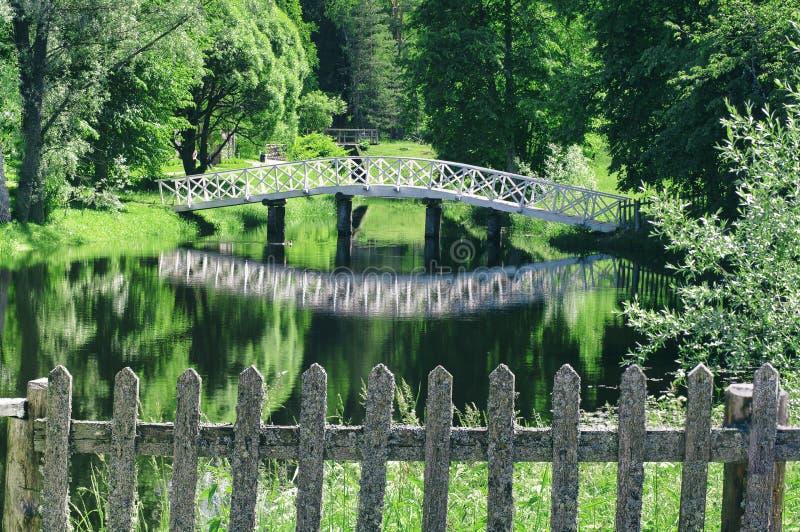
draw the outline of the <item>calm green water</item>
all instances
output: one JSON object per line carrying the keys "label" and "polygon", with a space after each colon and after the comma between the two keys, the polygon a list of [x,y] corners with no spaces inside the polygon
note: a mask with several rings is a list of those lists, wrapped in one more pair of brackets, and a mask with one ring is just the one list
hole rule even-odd
{"label": "calm green water", "polygon": [[[457,409],[473,401],[480,409],[485,406],[490,371],[503,362],[517,375],[518,409],[524,418],[548,415],[553,374],[563,363],[571,363],[582,376],[582,407],[590,410],[616,399],[621,357],[637,340],[618,314],[620,302],[636,294],[660,304],[663,299],[651,274],[626,261],[605,256],[575,257],[535,263],[529,254],[506,245],[496,267],[487,267],[488,248],[456,225],[446,224],[437,266],[426,268],[425,244],[408,239],[409,228],[387,215],[365,219],[384,240],[356,239],[349,250],[338,247],[332,227],[307,231],[289,228],[294,246],[273,247],[251,242],[200,243],[164,253],[66,261],[56,256],[50,263],[0,273],[0,396],[22,396],[28,380],[44,376],[57,364],[65,364],[74,376],[75,417],[104,419],[110,417],[114,374],[128,365],[141,377],[141,416],[147,420],[167,420],[173,417],[175,381],[188,366],[196,369],[204,380],[203,411],[211,421],[233,420],[238,373],[252,363],[262,371],[269,386],[267,411],[274,422],[291,422],[298,416],[300,373],[316,361],[329,372],[329,410],[357,422],[361,417],[360,394],[371,367],[382,362],[419,394],[419,411],[424,405],[426,374],[440,363],[454,375],[454,399]],[[667,355],[648,370],[649,377],[664,377],[674,366]]]}
{"label": "calm green water", "polygon": [[[637,339],[618,314],[622,302],[636,295],[652,304],[665,303],[664,279],[630,262],[606,256],[553,257],[548,261],[509,244],[530,235],[508,235],[500,252],[473,237],[465,224],[445,220],[436,263],[429,262],[436,249],[423,241],[424,206],[379,201],[371,205],[353,242],[337,240],[333,215],[314,223],[293,219],[286,229],[291,246],[267,246],[262,224],[237,242],[202,241],[159,253],[143,252],[71,260],[67,253],[53,257],[49,262],[13,271],[0,270],[0,397],[23,397],[27,381],[44,376],[59,363],[68,367],[74,378],[74,419],[109,419],[111,412],[114,375],[128,365],[141,377],[141,419],[159,421],[174,418],[176,378],[189,366],[203,377],[203,412],[209,421],[234,421],[238,373],[253,363],[263,374],[268,384],[266,412],[273,423],[292,423],[299,415],[301,373],[315,361],[329,373],[329,414],[357,423],[362,418],[361,393],[371,367],[383,362],[418,395],[417,411],[423,413],[427,373],[441,363],[454,375],[454,403],[461,410],[468,402],[485,409],[489,373],[502,362],[516,374],[517,408],[523,418],[548,417],[553,375],[563,363],[573,364],[582,377],[582,408],[589,410],[616,401],[621,359]],[[648,369],[652,394],[669,381],[673,357],[664,355]],[[89,484],[89,457],[75,456],[72,471],[73,491]],[[146,515],[157,507],[158,489],[148,485],[141,493]],[[260,222],[243,211],[244,224],[257,227]],[[0,456],[5,456],[4,427],[0,424]],[[147,484],[152,475],[143,471],[139,481]]]}

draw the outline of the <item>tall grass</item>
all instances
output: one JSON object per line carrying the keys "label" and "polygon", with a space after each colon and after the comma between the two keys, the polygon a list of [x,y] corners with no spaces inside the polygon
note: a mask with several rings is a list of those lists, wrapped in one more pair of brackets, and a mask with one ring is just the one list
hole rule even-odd
{"label": "tall grass", "polygon": [[[424,483],[424,464],[420,462],[388,462],[383,528],[388,531],[421,530]],[[258,530],[289,531],[295,527],[296,461],[265,460],[261,463],[257,515]],[[458,530],[484,530],[486,526],[487,463],[451,463],[448,510],[449,527]],[[615,525],[617,463],[580,463],[579,520],[581,530],[611,530]],[[645,482],[643,496],[642,529],[648,531],[673,530],[677,528],[680,498],[681,463],[647,463],[645,467]],[[514,528],[520,530],[545,530],[549,528],[550,511],[551,465],[547,463],[520,463],[515,465],[513,486],[515,502]],[[360,470],[359,463],[327,461],[325,465],[323,492],[322,530],[348,530],[356,528]],[[214,531],[226,529],[229,521],[232,484],[229,463],[222,459],[205,459],[200,462],[199,484],[196,496],[198,524],[202,530]],[[146,489],[149,494],[140,497],[137,531],[168,530],[168,506],[166,497],[171,471],[169,460],[146,458],[140,461],[140,493]],[[73,503],[73,525],[77,531],[100,530],[108,491],[105,462],[100,459],[92,472],[90,486],[80,487]],[[788,530],[800,530],[800,467],[793,462],[787,468],[783,526]],[[667,395],[661,399],[648,401],[648,426],[683,423],[683,401],[678,395]],[[706,530],[718,530],[721,518],[723,464],[710,464],[707,497]],[[415,411],[418,396],[402,380],[397,387],[395,420],[404,424],[419,424]],[[485,416],[476,406],[470,405],[456,415],[461,426],[485,426]],[[616,420],[612,409],[582,418],[583,424],[615,426]],[[714,424],[721,422],[721,409],[718,404],[714,414]],[[332,421],[343,422],[342,413],[338,412]],[[790,422],[797,423],[796,415]]]}

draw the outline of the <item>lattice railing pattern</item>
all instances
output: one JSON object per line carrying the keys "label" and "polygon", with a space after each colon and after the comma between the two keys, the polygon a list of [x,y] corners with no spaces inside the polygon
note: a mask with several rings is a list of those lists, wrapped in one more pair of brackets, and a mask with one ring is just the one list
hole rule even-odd
{"label": "lattice railing pattern", "polygon": [[579,259],[567,259],[515,267],[480,269],[476,271],[444,274],[399,274],[387,271],[352,272],[346,271],[323,272],[289,267],[197,250],[183,249],[161,254],[159,258],[159,276],[179,284],[200,285],[231,293],[264,297],[323,312],[354,315],[407,316],[436,316],[468,314],[489,309],[499,309],[527,304],[570,291],[604,286],[615,287],[619,276],[619,265],[617,260],[605,255],[596,255]]}
{"label": "lattice railing pattern", "polygon": [[507,212],[512,212],[607,232],[629,224],[629,198],[516,174],[457,163],[435,160],[392,157],[347,157],[294,162],[161,180],[159,184],[163,203],[172,203],[175,210],[197,210],[274,199],[282,199],[307,195],[341,193],[355,195],[441,199],[450,199]]}

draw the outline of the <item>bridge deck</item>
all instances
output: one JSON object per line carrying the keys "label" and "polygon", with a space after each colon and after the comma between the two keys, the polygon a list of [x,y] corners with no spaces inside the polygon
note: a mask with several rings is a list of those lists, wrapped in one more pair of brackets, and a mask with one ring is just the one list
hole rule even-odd
{"label": "bridge deck", "polygon": [[345,157],[293,162],[163,180],[159,181],[162,201],[171,203],[175,211],[189,211],[313,195],[341,193],[347,195],[398,198],[455,200],[477,206],[588,228],[596,231],[611,232],[632,222],[632,201],[625,197],[495,170],[444,161],[394,157]]}

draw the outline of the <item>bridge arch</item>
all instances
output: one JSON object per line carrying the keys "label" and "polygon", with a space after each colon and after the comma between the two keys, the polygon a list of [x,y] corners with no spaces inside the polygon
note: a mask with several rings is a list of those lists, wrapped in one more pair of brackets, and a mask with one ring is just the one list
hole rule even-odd
{"label": "bridge arch", "polygon": [[582,227],[601,232],[610,232],[633,224],[634,204],[629,198],[588,189],[486,168],[439,160],[397,157],[342,157],[291,162],[161,180],[159,186],[163,204],[172,204],[174,211],[189,211],[324,194],[339,194],[357,196],[460,201],[471,205]]}

